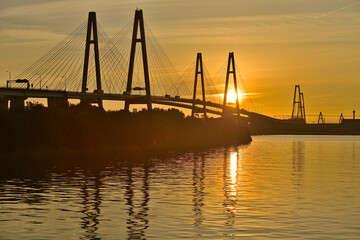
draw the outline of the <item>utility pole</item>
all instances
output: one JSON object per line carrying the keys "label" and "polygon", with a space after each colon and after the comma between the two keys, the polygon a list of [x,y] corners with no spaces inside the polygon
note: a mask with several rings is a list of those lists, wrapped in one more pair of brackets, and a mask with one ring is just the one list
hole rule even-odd
{"label": "utility pole", "polygon": [[41,75],[42,74],[37,74],[35,75],[39,75],[40,91],[42,88],[42,83],[41,80],[42,82]]}
{"label": "utility pole", "polygon": [[65,75],[63,76],[64,80],[64,88],[66,92],[66,76]]}
{"label": "utility pole", "polygon": [[5,71],[9,73],[9,80],[13,80],[11,78],[11,71]]}

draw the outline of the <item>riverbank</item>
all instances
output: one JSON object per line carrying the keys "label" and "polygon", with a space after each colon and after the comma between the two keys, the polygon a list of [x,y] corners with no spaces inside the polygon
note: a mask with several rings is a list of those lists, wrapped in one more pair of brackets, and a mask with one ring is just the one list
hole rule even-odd
{"label": "riverbank", "polygon": [[235,118],[219,119],[210,118],[205,120],[186,117],[183,113],[176,109],[165,110],[161,109],[155,109],[151,111],[144,110],[136,113],[131,113],[123,111],[109,111],[86,105],[75,105],[63,110],[51,110],[37,104],[29,104],[23,112],[5,111],[0,112],[0,150],[2,155],[15,154],[40,153],[49,151],[71,152],[104,149],[125,152],[131,152],[137,148],[134,152],[171,151],[201,147],[208,147],[251,143],[251,137],[247,128],[239,126]]}
{"label": "riverbank", "polygon": [[251,119],[250,120],[251,123],[250,128],[251,135],[360,135],[360,119],[344,119],[339,123],[329,123],[309,124],[290,119],[291,120],[265,119],[268,121],[262,121]]}

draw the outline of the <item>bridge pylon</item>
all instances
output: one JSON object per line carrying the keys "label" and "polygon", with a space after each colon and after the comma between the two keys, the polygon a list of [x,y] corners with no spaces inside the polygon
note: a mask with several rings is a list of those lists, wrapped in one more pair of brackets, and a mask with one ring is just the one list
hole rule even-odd
{"label": "bridge pylon", "polygon": [[205,89],[204,79],[203,68],[202,53],[197,53],[196,65],[195,74],[194,89],[193,94],[192,113],[192,117],[194,117],[196,112],[198,112],[199,111],[195,111],[196,101],[197,100],[196,97],[197,84],[198,76],[200,75],[201,84],[202,88],[202,92],[203,110],[201,111],[203,114],[204,118],[207,118],[206,112],[206,108]]}
{"label": "bridge pylon", "polygon": [[[146,97],[146,101],[147,107],[150,111],[152,108],[151,94],[150,87],[149,74],[147,54],[146,48],[145,33],[144,25],[143,12],[140,8],[140,10],[136,9],[135,14],[134,24],[133,31],[131,47],[129,67],[126,94],[131,94],[134,68],[136,45],[139,42],[141,45],[143,65],[145,85]],[[132,102],[128,100],[125,103],[125,110],[129,112],[129,107]],[[138,39],[138,29],[140,32],[140,36]]]}
{"label": "bridge pylon", "polygon": [[[86,41],[85,50],[84,66],[83,71],[82,88],[81,92],[83,93],[87,92],[88,88],[87,89],[88,69],[89,61],[90,45],[93,44],[94,48],[95,63],[96,81],[97,89],[93,91],[95,92],[93,93],[102,94],[103,92],[101,85],[100,63],[99,59],[99,55],[98,38],[97,29],[96,12],[89,12],[88,21]],[[97,102],[99,107],[103,107],[102,99],[101,98],[97,98],[95,102]],[[92,101],[86,100],[81,101],[87,103]]]}
{"label": "bridge pylon", "polygon": [[325,122],[325,120],[323,116],[322,112],[320,112],[318,118],[318,124],[321,124],[319,123],[324,124]]}
{"label": "bridge pylon", "polygon": [[339,124],[341,124],[344,119],[343,114],[341,112],[339,120]]}
{"label": "bridge pylon", "polygon": [[300,85],[295,85],[294,97],[293,102],[293,106],[292,115],[291,119],[294,119],[301,122],[306,123],[305,107],[304,100],[304,96],[302,92],[300,90]]}
{"label": "bridge pylon", "polygon": [[226,77],[225,88],[223,104],[223,110],[222,115],[224,116],[226,113],[226,109],[227,99],[228,89],[230,74],[232,74],[234,83],[234,87],[236,95],[236,106],[237,114],[238,118],[240,118],[239,105],[239,96],[237,84],[236,72],[235,65],[234,54],[233,52],[229,52],[228,62],[227,69]]}

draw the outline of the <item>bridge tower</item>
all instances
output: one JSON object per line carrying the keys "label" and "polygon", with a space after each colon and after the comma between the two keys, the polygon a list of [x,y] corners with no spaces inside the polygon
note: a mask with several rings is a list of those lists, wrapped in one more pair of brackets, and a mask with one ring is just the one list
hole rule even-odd
{"label": "bridge tower", "polygon": [[344,118],[342,113],[341,112],[339,120],[339,124],[341,124]]}
{"label": "bridge tower", "polygon": [[[131,94],[134,68],[136,45],[139,42],[141,45],[143,65],[145,85],[146,97],[146,101],[147,107],[150,111],[152,108],[151,96],[149,76],[148,63],[146,47],[145,34],[143,12],[144,11],[136,9],[134,22],[132,39],[130,57],[128,76],[126,94]],[[125,110],[129,112],[129,107],[132,102],[128,100],[125,103]],[[138,28],[140,31],[140,36],[138,39]]]}
{"label": "bridge tower", "polygon": [[300,90],[300,85],[295,85],[295,87],[293,103],[292,117],[291,118],[305,123],[306,122],[305,107],[304,100],[304,96],[302,92]]}
{"label": "bridge tower", "polygon": [[322,112],[320,112],[318,118],[318,124],[321,124],[319,123],[324,124],[325,122],[325,120],[323,116]]}
{"label": "bridge tower", "polygon": [[[97,31],[96,12],[89,12],[88,21],[86,41],[85,50],[84,66],[83,71],[82,88],[81,92],[83,93],[87,92],[88,88],[87,89],[88,70],[89,60],[90,46],[92,43],[94,47],[95,63],[96,81],[97,89],[93,91],[96,94],[102,94],[103,92],[101,85],[100,64],[99,57],[98,36]],[[99,107],[103,108],[102,98],[98,98],[94,101],[97,102]],[[84,102],[89,103],[89,100],[85,100],[81,101]]]}
{"label": "bridge tower", "polygon": [[195,104],[196,99],[196,95],[197,85],[198,75],[200,75],[201,84],[202,88],[202,94],[203,106],[203,110],[198,112],[202,112],[205,119],[206,118],[207,118],[206,112],[206,108],[205,89],[204,81],[203,68],[202,53],[197,53],[196,65],[195,74],[194,88],[193,95],[192,113],[192,117],[194,117],[194,115],[197,111],[195,110],[196,102]]}
{"label": "bridge tower", "polygon": [[240,117],[239,108],[239,99],[238,95],[239,95],[238,91],[237,82],[235,65],[234,54],[233,52],[229,52],[228,63],[227,68],[226,79],[224,96],[223,107],[223,111],[222,113],[223,117],[226,113],[226,109],[227,99],[228,89],[230,74],[232,74],[234,83],[234,87],[236,94],[236,107],[238,119]]}

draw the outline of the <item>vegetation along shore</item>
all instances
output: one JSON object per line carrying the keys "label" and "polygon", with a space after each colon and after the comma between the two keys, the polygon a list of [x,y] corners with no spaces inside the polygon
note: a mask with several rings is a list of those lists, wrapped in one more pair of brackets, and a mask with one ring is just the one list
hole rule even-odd
{"label": "vegetation along shore", "polygon": [[87,105],[72,105],[65,109],[49,109],[40,104],[28,103],[24,111],[14,111],[8,110],[0,112],[0,149],[2,153],[7,153],[40,149],[66,149],[74,150],[104,148],[135,148],[168,150],[181,149],[190,149],[198,147],[207,147],[240,144],[247,144],[251,142],[251,138],[248,128],[240,125],[235,118],[214,118],[202,119],[186,117],[182,112],[176,109],[163,110],[165,109],[143,110],[135,113],[124,111],[106,111],[100,108]]}

